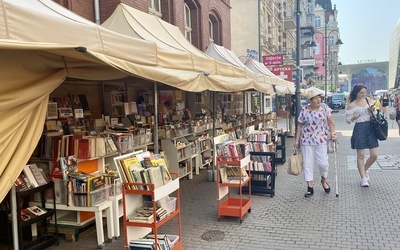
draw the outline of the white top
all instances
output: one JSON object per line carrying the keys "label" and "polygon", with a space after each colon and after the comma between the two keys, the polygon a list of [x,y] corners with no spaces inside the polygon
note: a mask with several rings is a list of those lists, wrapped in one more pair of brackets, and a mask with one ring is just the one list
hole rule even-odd
{"label": "white top", "polygon": [[361,116],[357,119],[353,121],[356,123],[360,123],[363,122],[370,121],[371,112],[368,110],[369,106],[367,103],[364,107],[356,106],[354,108],[350,110],[346,110],[346,121],[349,125],[351,122],[351,118],[356,115],[360,115]]}

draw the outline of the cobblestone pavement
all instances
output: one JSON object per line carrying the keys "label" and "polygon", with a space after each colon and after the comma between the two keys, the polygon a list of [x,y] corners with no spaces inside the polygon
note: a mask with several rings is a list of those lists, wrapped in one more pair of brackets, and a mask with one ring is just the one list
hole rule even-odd
{"label": "cobblestone pavement", "polygon": [[[274,197],[253,195],[251,213],[246,214],[241,225],[238,218],[223,217],[219,223],[217,219],[216,183],[207,181],[207,171],[203,170],[191,180],[181,180],[181,203],[183,242],[184,249],[294,249],[400,249],[400,218],[399,181],[400,177],[399,164],[399,150],[400,140],[396,123],[393,127],[389,121],[390,135],[387,141],[380,142],[380,157],[370,172],[370,187],[366,188],[360,187],[360,178],[355,163],[355,151],[350,149],[350,139],[352,127],[344,122],[344,109],[334,114],[340,143],[337,158],[339,197],[335,197],[334,155],[330,155],[330,167],[328,181],[332,189],[330,194],[325,193],[319,181],[318,172],[314,173],[315,182],[314,186],[315,194],[309,198],[303,198],[307,187],[302,176],[291,176],[286,173],[287,165],[278,165],[278,174],[276,180],[276,191]],[[79,242],[72,243],[66,242],[60,236],[60,245],[49,249],[96,249],[96,235],[94,227],[80,234]],[[122,234],[116,241],[106,244],[103,249],[123,249],[124,244],[123,229]],[[158,232],[174,232],[178,221],[174,220],[161,228]],[[294,139],[286,138],[287,154],[291,153]],[[280,120],[278,127],[285,128],[285,120]]]}

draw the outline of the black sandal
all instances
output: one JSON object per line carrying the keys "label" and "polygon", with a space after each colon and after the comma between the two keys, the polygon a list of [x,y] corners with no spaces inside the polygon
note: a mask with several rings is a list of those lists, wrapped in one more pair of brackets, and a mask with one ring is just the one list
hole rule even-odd
{"label": "black sandal", "polygon": [[331,190],[329,184],[326,182],[325,182],[328,186],[328,188],[325,188],[322,182],[322,181],[321,179],[321,183],[326,193],[330,193]]}
{"label": "black sandal", "polygon": [[313,187],[308,187],[307,191],[304,196],[307,198],[308,197],[312,196],[314,192]]}

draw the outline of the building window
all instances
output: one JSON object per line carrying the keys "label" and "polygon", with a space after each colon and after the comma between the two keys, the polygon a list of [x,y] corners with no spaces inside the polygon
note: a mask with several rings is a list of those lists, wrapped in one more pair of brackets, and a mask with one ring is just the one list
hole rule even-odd
{"label": "building window", "polygon": [[319,16],[315,16],[315,27],[321,27],[321,17]]}
{"label": "building window", "polygon": [[213,43],[214,41],[214,37],[213,24],[211,20],[209,18],[209,39],[210,43]]}
{"label": "building window", "polygon": [[210,40],[210,42],[214,42],[215,44],[222,45],[221,25],[222,22],[221,19],[216,12],[212,11],[211,12],[209,15],[209,27],[210,36],[209,34]]}
{"label": "building window", "polygon": [[329,36],[328,43],[329,41],[329,46],[335,45],[334,44],[334,37],[333,36]]}
{"label": "building window", "polygon": [[148,3],[149,13],[157,16],[161,18],[162,14],[161,13],[161,9],[160,0],[148,0]]}
{"label": "building window", "polygon": [[184,11],[185,29],[185,37],[189,40],[187,41],[192,42],[192,31],[191,18],[190,9],[188,5],[186,3],[184,7]]}

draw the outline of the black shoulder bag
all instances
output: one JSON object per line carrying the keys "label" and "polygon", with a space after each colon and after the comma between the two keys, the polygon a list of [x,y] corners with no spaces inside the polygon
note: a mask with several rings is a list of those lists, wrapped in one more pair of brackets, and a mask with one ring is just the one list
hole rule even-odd
{"label": "black shoulder bag", "polygon": [[[377,115],[374,115],[372,111],[370,111],[371,113],[370,120],[371,126],[377,139],[381,141],[386,140],[388,135],[388,123],[386,119],[378,112]],[[366,97],[367,104],[371,107],[369,103],[367,98]]]}

